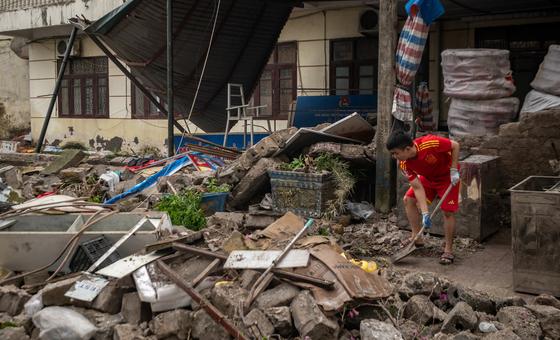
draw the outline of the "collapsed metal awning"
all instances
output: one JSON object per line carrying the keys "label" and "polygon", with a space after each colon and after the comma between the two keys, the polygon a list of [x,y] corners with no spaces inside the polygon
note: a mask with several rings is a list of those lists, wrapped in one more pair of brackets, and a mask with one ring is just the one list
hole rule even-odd
{"label": "collapsed metal awning", "polygon": [[[248,100],[275,44],[279,35],[291,12],[295,1],[251,0],[221,0],[214,38],[202,83],[198,95],[191,120],[195,124],[207,132],[224,131],[226,121],[227,83],[242,83]],[[132,73],[155,95],[165,101],[166,87],[166,1],[142,0],[130,0],[86,28],[87,33],[97,36],[122,60],[130,67]],[[177,118],[188,115],[196,90],[210,39],[217,2],[197,0],[175,0],[173,6],[174,57],[175,61],[174,72],[175,111]]]}

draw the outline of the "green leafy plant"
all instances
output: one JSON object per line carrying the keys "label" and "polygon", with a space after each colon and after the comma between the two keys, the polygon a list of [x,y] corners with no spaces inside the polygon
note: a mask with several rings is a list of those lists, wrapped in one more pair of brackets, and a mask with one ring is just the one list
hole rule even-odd
{"label": "green leafy plant", "polygon": [[207,183],[206,186],[207,192],[213,193],[222,192],[228,192],[231,190],[231,186],[225,183],[220,185],[219,186],[216,178],[209,178]]}
{"label": "green leafy plant", "polygon": [[280,170],[289,171],[293,171],[297,170],[304,169],[306,165],[305,159],[303,155],[298,156],[300,157],[295,158],[289,163],[282,163],[280,166]]}
{"label": "green leafy plant", "polygon": [[0,329],[10,328],[17,327],[18,327],[18,325],[14,323],[9,321],[5,321],[5,322],[0,323]]}
{"label": "green leafy plant", "polygon": [[206,219],[203,210],[199,207],[202,199],[202,193],[192,190],[188,190],[176,195],[166,195],[158,202],[155,208],[160,211],[164,211],[168,213],[174,225],[181,225],[188,229],[197,231],[204,228],[206,225]]}

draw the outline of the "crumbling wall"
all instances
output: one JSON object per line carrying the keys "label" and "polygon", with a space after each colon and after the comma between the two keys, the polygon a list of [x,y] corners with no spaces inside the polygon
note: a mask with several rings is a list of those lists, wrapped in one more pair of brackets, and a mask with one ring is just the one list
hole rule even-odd
{"label": "crumbling wall", "polygon": [[500,156],[501,189],[506,190],[531,175],[551,176],[557,174],[557,163],[560,159],[560,110],[554,109],[534,113],[522,114],[518,122],[505,124],[500,127],[499,135],[490,137],[470,137],[459,139],[463,150],[473,154],[479,154]]}
{"label": "crumbling wall", "polygon": [[0,36],[0,139],[7,139],[30,128],[30,117],[28,61],[20,58],[10,49],[11,38]]}

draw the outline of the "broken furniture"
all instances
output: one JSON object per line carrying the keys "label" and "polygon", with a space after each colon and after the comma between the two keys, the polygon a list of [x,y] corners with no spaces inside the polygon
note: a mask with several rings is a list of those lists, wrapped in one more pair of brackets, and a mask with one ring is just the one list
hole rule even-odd
{"label": "broken furniture", "polygon": [[[499,230],[500,226],[500,198],[498,190],[500,182],[498,163],[500,157],[481,155],[472,155],[460,162],[461,172],[461,184],[459,202],[460,207],[456,215],[457,220],[455,232],[455,236],[468,237],[480,242],[484,240]],[[410,230],[404,209],[402,199],[397,199],[398,215],[398,226]],[[438,235],[444,235],[443,224],[443,213],[434,219],[430,233]],[[398,197],[402,198],[409,187],[408,182],[404,175],[399,174]]]}
{"label": "broken furniture", "polygon": [[[0,231],[0,265],[13,271],[29,271],[46,264],[57,257],[58,253],[81,228],[87,220],[91,214],[77,214],[51,215],[47,218],[43,215],[29,215],[10,218],[16,222]],[[109,217],[92,225],[80,238],[80,244],[104,236],[110,244],[114,244],[135,225],[144,218],[145,214],[131,213],[120,213]],[[119,255],[127,256],[143,249],[145,245],[157,241],[157,234],[164,229],[171,229],[170,225],[159,223],[166,214],[158,212],[150,214],[148,219],[140,226],[139,230],[126,241],[119,249]],[[48,270],[54,270],[56,266],[52,265]],[[64,271],[68,271],[69,267],[65,266]]]}
{"label": "broken furniture", "polygon": [[[266,107],[268,105],[255,106],[251,106],[245,103],[245,96],[242,84],[237,84],[227,83],[227,108],[226,106],[227,117],[226,126],[224,134],[223,146],[226,147],[230,128],[231,130],[230,122],[234,122],[243,121],[244,130],[243,135],[243,149],[246,149],[247,145],[246,141],[247,139],[247,125],[250,124],[250,146],[254,145],[254,117],[260,117],[261,109]],[[271,131],[270,120],[267,119],[268,129],[269,133]],[[255,114],[249,114],[249,111],[255,111]]]}
{"label": "broken furniture", "polygon": [[510,189],[511,195],[511,216],[513,260],[513,288],[517,291],[538,294],[546,293],[555,296],[560,296],[560,249],[557,244],[560,237],[560,177],[536,176],[530,176]]}

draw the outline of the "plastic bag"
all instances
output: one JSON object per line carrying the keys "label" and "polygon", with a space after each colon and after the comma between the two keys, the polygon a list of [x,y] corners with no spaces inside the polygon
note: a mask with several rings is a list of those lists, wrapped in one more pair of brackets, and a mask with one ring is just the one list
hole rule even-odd
{"label": "plastic bag", "polygon": [[450,134],[456,137],[460,137],[470,135],[480,136],[487,135],[494,135],[498,134],[500,125],[513,121],[516,116],[519,105],[519,100],[513,96],[509,98],[505,98],[486,100],[470,100],[453,98],[448,113],[448,126]]}
{"label": "plastic bag", "polygon": [[512,79],[509,58],[509,51],[505,50],[491,49],[449,49],[442,52],[442,71],[444,78],[444,93],[448,96],[454,98],[469,99],[473,100],[478,99],[493,99],[509,97],[515,92],[515,86]]}
{"label": "plastic bag", "polygon": [[540,66],[538,71],[534,79],[531,83],[531,87],[541,92],[558,96],[560,96],[560,45],[550,45],[548,52]]}
{"label": "plastic bag", "polygon": [[40,329],[39,338],[42,340],[87,340],[92,338],[97,331],[97,329],[87,318],[75,311],[69,308],[53,306],[45,308],[35,314],[32,318],[34,325]]}
{"label": "plastic bag", "polygon": [[112,171],[108,171],[100,176],[100,180],[104,181],[108,186],[110,192],[114,192],[115,186],[117,184],[120,182],[120,177],[118,173]]}
{"label": "plastic bag", "polygon": [[375,214],[375,210],[372,204],[365,202],[359,203],[347,201],[345,204],[345,208],[349,211],[353,218],[360,220],[367,220]]}
{"label": "plastic bag", "polygon": [[24,311],[27,316],[31,317],[41,310],[44,306],[42,300],[42,290],[38,292],[29,299],[24,305]]}
{"label": "plastic bag", "polygon": [[529,112],[536,112],[551,108],[558,107],[560,106],[560,97],[553,95],[537,91],[538,90],[532,90],[526,95],[523,106],[520,113]]}

